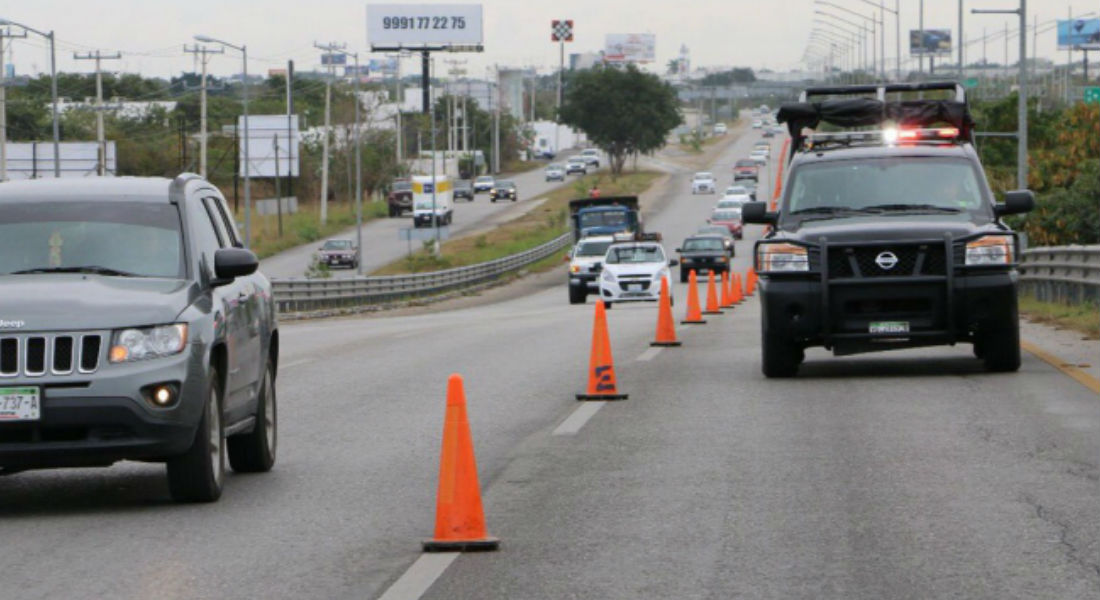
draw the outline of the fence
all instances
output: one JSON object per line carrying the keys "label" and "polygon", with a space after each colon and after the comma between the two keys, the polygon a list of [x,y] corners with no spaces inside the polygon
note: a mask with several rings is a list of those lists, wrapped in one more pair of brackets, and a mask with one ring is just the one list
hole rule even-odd
{"label": "fence", "polygon": [[572,243],[572,233],[566,233],[551,241],[526,251],[483,263],[428,273],[388,276],[373,276],[344,279],[278,279],[272,281],[274,299],[280,312],[298,312],[378,304],[411,297],[426,296],[468,287],[493,280],[553,255]]}
{"label": "fence", "polygon": [[1040,247],[1024,251],[1022,260],[1019,267],[1021,292],[1030,294],[1042,301],[1070,304],[1082,304],[1087,303],[1100,304],[1100,245],[1082,246]]}

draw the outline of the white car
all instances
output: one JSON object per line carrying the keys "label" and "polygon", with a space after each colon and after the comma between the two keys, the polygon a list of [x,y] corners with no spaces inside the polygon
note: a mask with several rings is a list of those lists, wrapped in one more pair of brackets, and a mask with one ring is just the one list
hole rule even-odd
{"label": "white car", "polygon": [[751,152],[749,158],[753,160],[760,166],[765,166],[768,161],[768,153],[762,150],[755,150]]}
{"label": "white car", "polygon": [[587,164],[599,169],[600,162],[599,159],[599,150],[592,148],[582,150],[578,156],[582,158]]}
{"label": "white car", "polygon": [[752,126],[753,129],[759,129],[763,127],[763,121],[761,120],[754,120]]}
{"label": "white car", "polygon": [[574,156],[567,160],[565,168],[566,174],[576,174],[585,175],[587,172],[587,168],[588,164],[586,160],[578,156]]}
{"label": "white car", "polygon": [[716,193],[717,183],[712,173],[708,172],[698,172],[693,176],[692,185],[692,194],[706,193],[711,194]]}
{"label": "white car", "polygon": [[560,181],[564,181],[566,174],[565,168],[560,164],[555,163],[549,165],[544,169],[545,179],[548,182],[553,180]]}
{"label": "white car", "polygon": [[746,195],[734,195],[732,196],[725,196],[716,203],[714,210],[733,210],[740,211],[743,205],[752,200]]}
{"label": "white car", "polygon": [[723,195],[724,198],[747,196],[750,199],[745,202],[755,200],[756,191],[755,187],[750,189],[743,185],[733,185],[726,188]]}
{"label": "white car", "polygon": [[584,304],[589,293],[599,293],[599,266],[603,261],[607,250],[614,240],[613,236],[590,236],[581,239],[570,252],[569,277],[569,298],[570,304]]}
{"label": "white car", "polygon": [[603,259],[599,280],[600,296],[608,309],[616,302],[650,301],[658,301],[660,296],[661,280],[668,278],[671,290],[670,266],[676,266],[678,261],[668,259],[661,245],[655,242],[618,242],[610,245]]}
{"label": "white car", "polygon": [[727,133],[727,127],[725,123],[718,122],[714,126],[713,131],[715,135],[723,135]]}

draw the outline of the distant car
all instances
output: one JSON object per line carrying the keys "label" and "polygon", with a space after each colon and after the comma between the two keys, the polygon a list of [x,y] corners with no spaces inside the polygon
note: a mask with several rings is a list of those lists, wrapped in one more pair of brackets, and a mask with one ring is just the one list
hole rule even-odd
{"label": "distant car", "polygon": [[600,271],[600,296],[608,309],[613,303],[633,301],[655,301],[659,300],[662,279],[670,278],[669,266],[677,266],[678,261],[668,260],[661,245],[655,242],[617,242],[609,246],[602,263]]}
{"label": "distant car", "polygon": [[697,234],[708,234],[717,235],[723,238],[725,246],[726,246],[729,256],[733,257],[735,254],[735,239],[733,235],[725,225],[704,225],[698,229]]}
{"label": "distant car", "polygon": [[471,202],[474,200],[474,192],[472,184],[470,180],[455,180],[453,188],[453,196],[454,200],[465,199]]}
{"label": "distant car", "polygon": [[765,138],[774,138],[774,134],[772,130],[771,129],[767,129],[763,132],[762,137]]}
{"label": "distant car", "polygon": [[725,196],[716,203],[714,210],[741,210],[744,203],[752,201],[747,195],[737,195],[735,196]]}
{"label": "distant car", "polygon": [[490,200],[495,203],[498,199],[516,201],[518,194],[516,184],[510,180],[498,180],[490,191]]}
{"label": "distant car", "polygon": [[551,160],[555,157],[554,151],[548,148],[537,149],[533,154],[534,158],[538,159]]}
{"label": "distant car", "polygon": [[766,152],[759,150],[754,150],[750,155],[750,159],[754,161],[758,166],[766,166],[768,159],[768,155]]}
{"label": "distant car", "polygon": [[727,133],[728,129],[726,123],[719,122],[714,125],[713,131],[715,135],[723,135]]}
{"label": "distant car", "polygon": [[600,165],[599,156],[599,150],[592,148],[582,150],[578,156],[584,159],[586,163],[598,169]]}
{"label": "distant car", "polygon": [[746,196],[752,200],[756,200],[756,187],[749,188],[743,185],[733,185],[726,188],[723,195],[724,198],[729,197],[735,197]]}
{"label": "distant car", "polygon": [[608,248],[615,239],[611,236],[589,236],[581,239],[573,248],[569,255],[570,260],[569,271],[569,298],[570,304],[578,304],[585,303],[588,293],[597,293],[599,288],[599,269],[596,265],[601,263]]}
{"label": "distant car", "polygon": [[734,182],[743,179],[750,179],[754,181],[758,181],[759,175],[759,167],[757,163],[754,159],[739,159],[734,166]]}
{"label": "distant car", "polygon": [[718,210],[716,209],[707,222],[713,225],[721,225],[727,227],[736,239],[742,239],[743,235],[742,214],[741,210],[727,209]]}
{"label": "distant car", "polygon": [[346,266],[353,269],[358,268],[357,249],[353,241],[349,239],[329,239],[319,249],[318,262],[319,262],[331,267],[340,266]]}
{"label": "distant car", "polygon": [[719,274],[730,271],[730,254],[727,249],[724,240],[721,236],[713,234],[696,234],[684,240],[680,248],[676,249],[680,256],[680,280],[682,284],[689,281],[690,272],[694,271],[698,274],[705,272],[712,272]]}
{"label": "distant car", "polygon": [[411,180],[404,178],[398,178],[393,181],[389,192],[387,195],[388,211],[389,217],[399,217],[406,211],[413,211],[412,186]]}
{"label": "distant car", "polygon": [[759,129],[763,127],[763,121],[758,119],[753,121],[752,126],[753,129]]}
{"label": "distant car", "polygon": [[580,174],[582,175],[587,174],[587,161],[579,156],[576,156],[569,159],[566,164],[565,169],[566,174]]}
{"label": "distant car", "polygon": [[712,173],[708,172],[698,172],[693,176],[692,183],[692,194],[702,194],[700,193],[712,194],[716,193],[716,189],[717,183]]}
{"label": "distant car", "polygon": [[565,168],[561,164],[555,163],[547,166],[544,170],[545,179],[547,182],[552,181],[564,181],[566,174]]}
{"label": "distant car", "polygon": [[473,184],[473,188],[475,193],[489,192],[493,187],[495,180],[494,176],[484,175],[476,178]]}

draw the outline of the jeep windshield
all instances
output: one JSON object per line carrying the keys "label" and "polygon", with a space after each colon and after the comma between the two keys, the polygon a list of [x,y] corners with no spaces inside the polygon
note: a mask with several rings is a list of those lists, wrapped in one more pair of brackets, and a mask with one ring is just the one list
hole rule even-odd
{"label": "jeep windshield", "polygon": [[613,247],[608,251],[605,262],[608,264],[630,264],[645,263],[664,262],[665,258],[661,247],[657,246],[622,246],[620,247]]}
{"label": "jeep windshield", "polygon": [[112,276],[184,278],[186,274],[179,212],[176,206],[166,203],[76,200],[0,204],[0,274],[89,273]]}
{"label": "jeep windshield", "polygon": [[904,215],[942,215],[949,218],[970,219],[974,216],[990,216],[990,202],[974,165],[966,159],[914,157],[893,157],[855,160],[839,160],[803,165],[792,172],[783,212],[786,217],[800,221],[844,218],[858,216],[891,214]]}

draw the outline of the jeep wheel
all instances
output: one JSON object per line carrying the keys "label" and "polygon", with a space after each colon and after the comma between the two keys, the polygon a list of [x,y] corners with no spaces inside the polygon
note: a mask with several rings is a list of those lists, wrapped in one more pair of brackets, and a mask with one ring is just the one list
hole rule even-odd
{"label": "jeep wheel", "polygon": [[569,300],[570,304],[582,304],[586,302],[587,290],[580,286],[569,285]]}
{"label": "jeep wheel", "polygon": [[227,439],[227,447],[230,466],[237,472],[268,472],[275,463],[277,444],[277,408],[275,379],[273,373],[273,364],[269,358],[265,367],[257,404],[254,427],[251,432],[232,436]]}
{"label": "jeep wheel", "polygon": [[764,375],[769,378],[783,378],[794,377],[797,373],[799,366],[803,359],[803,350],[789,341],[770,334],[764,333],[762,337],[762,370]]}
{"label": "jeep wheel", "polygon": [[181,502],[212,502],[218,500],[222,491],[225,468],[225,442],[222,418],[222,393],[220,376],[213,367],[210,372],[204,409],[191,447],[182,455],[169,459],[166,466],[170,494],[174,500]]}
{"label": "jeep wheel", "polygon": [[1018,325],[1014,323],[1003,328],[990,330],[980,334],[982,339],[975,347],[981,354],[985,370],[991,372],[1013,372],[1018,370],[1021,364],[1021,356]]}

